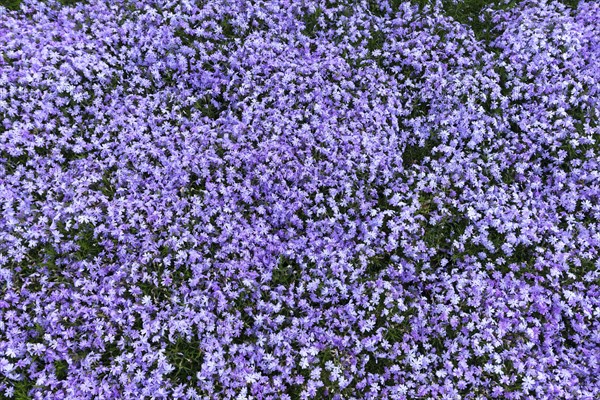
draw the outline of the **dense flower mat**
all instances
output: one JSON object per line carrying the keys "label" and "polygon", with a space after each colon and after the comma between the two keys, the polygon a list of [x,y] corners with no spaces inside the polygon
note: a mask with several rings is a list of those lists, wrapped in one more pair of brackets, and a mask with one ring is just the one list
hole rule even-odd
{"label": "dense flower mat", "polygon": [[208,1],[97,0],[73,5],[25,0],[18,11],[0,9],[0,397],[22,399],[600,399],[600,5],[596,2],[511,1],[485,8],[471,21],[451,11],[462,4],[392,1],[370,2],[212,0]]}

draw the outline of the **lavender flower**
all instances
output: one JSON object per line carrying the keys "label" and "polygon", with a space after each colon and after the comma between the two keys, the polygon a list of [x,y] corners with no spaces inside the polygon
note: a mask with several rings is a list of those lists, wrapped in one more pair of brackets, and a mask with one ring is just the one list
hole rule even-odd
{"label": "lavender flower", "polygon": [[600,129],[600,5],[584,0],[575,7],[547,0],[495,3],[480,12],[493,27],[487,36],[453,16],[449,2],[214,1],[210,2],[128,0],[73,3],[24,0],[18,10],[0,9],[0,397],[40,399],[594,399],[600,397]]}

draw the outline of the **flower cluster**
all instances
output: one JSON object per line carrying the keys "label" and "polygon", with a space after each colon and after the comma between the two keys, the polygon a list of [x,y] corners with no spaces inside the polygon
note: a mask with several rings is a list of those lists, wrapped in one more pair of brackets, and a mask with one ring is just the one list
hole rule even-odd
{"label": "flower cluster", "polygon": [[23,399],[576,399],[600,399],[600,4],[584,0],[574,7],[556,1],[529,0],[491,5],[479,14],[489,28],[485,35],[449,13],[454,5],[424,1],[156,0],[103,0],[65,5],[55,1],[24,0],[16,12],[0,7],[0,397]]}

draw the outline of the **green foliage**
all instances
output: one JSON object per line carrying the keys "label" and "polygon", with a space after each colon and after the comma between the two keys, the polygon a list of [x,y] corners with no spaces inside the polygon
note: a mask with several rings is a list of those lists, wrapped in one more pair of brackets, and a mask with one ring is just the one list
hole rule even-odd
{"label": "green foliage", "polygon": [[314,13],[308,13],[304,15],[303,20],[305,28],[302,32],[305,35],[309,37],[316,37],[317,30],[319,23],[319,18],[322,14],[323,10],[321,8],[317,8]]}
{"label": "green foliage", "polygon": [[221,105],[224,103],[224,99],[222,95],[218,95],[213,98],[209,96],[205,96],[203,97],[195,103],[195,107],[202,112],[203,115],[213,120],[216,120],[224,109]]}
{"label": "green foliage", "polygon": [[515,182],[516,176],[516,169],[511,166],[507,168],[503,170],[502,169],[501,175],[503,183],[509,185]]}
{"label": "green foliage", "polygon": [[68,374],[68,364],[65,360],[54,361],[55,375],[58,380],[65,380]]}
{"label": "green foliage", "polygon": [[271,278],[271,282],[274,287],[280,286],[281,285],[285,287],[289,286],[294,282],[300,279],[301,272],[301,268],[295,261],[282,257],[279,262],[276,268],[273,269]]}
{"label": "green foliage", "polygon": [[470,26],[476,38],[483,41],[488,42],[494,39],[495,35],[494,29],[494,25],[484,18],[481,18],[486,7],[491,7],[494,9],[510,9],[518,4],[520,0],[512,0],[504,5],[504,1],[493,0],[467,0],[454,3],[451,1],[444,1],[443,5],[445,13],[460,23]]}
{"label": "green foliage", "polygon": [[229,20],[223,20],[220,24],[224,36],[229,39],[237,37],[236,36],[235,27],[231,24]]}
{"label": "green foliage", "polygon": [[431,156],[433,148],[438,144],[436,140],[432,139],[427,139],[423,145],[418,144],[407,145],[404,150],[402,157],[403,157],[403,164],[404,168],[410,168],[413,164],[418,164],[425,160],[425,158]]}
{"label": "green foliage", "polygon": [[580,0],[560,0],[561,2],[562,3],[571,8],[576,9],[578,7]]}
{"label": "green foliage", "polygon": [[79,250],[74,253],[76,260],[89,260],[94,258],[100,254],[103,249],[99,242],[94,235],[94,229],[93,225],[89,224],[81,224],[77,233],[76,236],[77,237],[76,242],[79,246]]}
{"label": "green foliage", "polygon": [[379,358],[374,355],[370,355],[368,360],[365,366],[365,370],[370,373],[375,374],[384,374],[386,371],[388,369],[394,365],[394,361],[387,358]]}
{"label": "green foliage", "polygon": [[[17,10],[21,7],[20,6],[22,0],[0,0],[0,6],[3,6],[10,10]],[[75,5],[80,2],[82,2],[82,0],[58,0],[61,5],[66,6],[71,6]]]}
{"label": "green foliage", "polygon": [[25,378],[19,381],[13,382],[14,391],[13,398],[15,400],[31,400],[30,392],[34,387],[34,381],[27,378]]}
{"label": "green foliage", "polygon": [[365,271],[365,275],[370,279],[377,278],[381,272],[388,268],[391,262],[391,253],[383,253],[383,254],[373,257],[369,262],[367,266]]}
{"label": "green foliage", "polygon": [[19,9],[21,1],[22,0],[0,0],[0,6],[6,7],[7,9],[11,10],[15,10]]}
{"label": "green foliage", "polygon": [[385,35],[382,31],[378,30],[373,30],[368,40],[367,47],[370,52],[372,52],[376,50],[381,50],[385,41]]}
{"label": "green foliage", "polygon": [[426,244],[431,248],[436,248],[445,251],[450,252],[450,248],[452,240],[456,239],[463,234],[468,224],[468,220],[457,213],[457,215],[452,217],[448,217],[434,224],[426,226],[423,238]]}
{"label": "green foliage", "polygon": [[167,346],[165,350],[165,353],[169,362],[175,369],[169,375],[172,380],[178,383],[189,383],[193,384],[197,382],[197,372],[200,371],[204,358],[204,354],[200,347],[200,343],[198,339],[193,339],[189,340],[184,338],[178,338],[176,342]]}
{"label": "green foliage", "polygon": [[112,178],[115,171],[116,173],[116,167],[111,167],[106,169],[103,173],[101,180],[90,185],[90,188],[95,191],[99,191],[110,200],[113,199],[116,192],[114,185],[112,183]]}

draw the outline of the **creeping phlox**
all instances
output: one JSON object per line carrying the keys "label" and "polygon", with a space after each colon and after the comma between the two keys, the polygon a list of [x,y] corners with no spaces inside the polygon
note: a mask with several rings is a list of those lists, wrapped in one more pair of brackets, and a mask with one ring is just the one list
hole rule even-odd
{"label": "creeping phlox", "polygon": [[481,10],[472,26],[450,12],[462,2],[393,1],[99,0],[65,5],[55,1],[24,0],[17,11],[0,7],[0,398],[26,399],[599,399],[600,387],[600,4],[585,0],[574,6],[547,0],[499,2]]}

